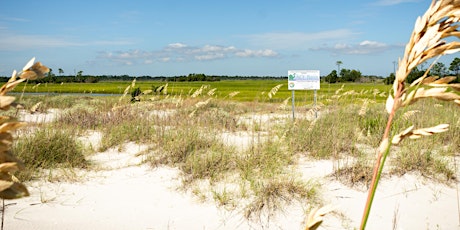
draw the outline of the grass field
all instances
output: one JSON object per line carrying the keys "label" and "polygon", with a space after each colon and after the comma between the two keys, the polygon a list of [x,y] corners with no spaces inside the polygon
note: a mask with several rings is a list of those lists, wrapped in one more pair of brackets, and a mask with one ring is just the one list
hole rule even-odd
{"label": "grass field", "polygon": [[[137,81],[134,88],[140,87],[141,91],[152,90],[156,88],[167,84],[167,94],[171,96],[185,96],[192,95],[195,91],[204,86],[205,93],[211,90],[215,90],[214,97],[221,99],[231,99],[236,101],[253,102],[281,102],[291,97],[293,93],[287,89],[287,79],[281,79],[279,80],[227,80],[215,82],[172,82],[150,81]],[[330,104],[337,99],[338,95],[348,98],[352,103],[356,99],[371,99],[380,102],[384,101],[388,95],[390,86],[379,83],[344,83],[331,84],[323,83],[317,93],[317,99],[319,104]],[[97,83],[82,83],[42,84],[38,85],[26,84],[22,84],[15,88],[15,92],[56,93],[73,93],[122,94],[127,86],[131,85],[131,82],[101,82]],[[313,104],[314,91],[296,91],[295,94],[296,103],[303,104]],[[276,93],[270,98],[267,94],[277,85],[282,85]],[[231,97],[232,92],[235,96]]]}

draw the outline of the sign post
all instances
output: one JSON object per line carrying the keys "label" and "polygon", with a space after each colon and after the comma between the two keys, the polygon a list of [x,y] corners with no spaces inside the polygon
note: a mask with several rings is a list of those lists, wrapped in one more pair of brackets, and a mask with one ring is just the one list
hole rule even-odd
{"label": "sign post", "polygon": [[315,114],[315,118],[317,118],[316,104],[317,96],[317,92],[320,88],[320,70],[288,70],[288,90],[292,90],[292,106],[293,120],[295,120],[295,103],[294,94],[295,96],[294,90],[314,90],[314,96]]}

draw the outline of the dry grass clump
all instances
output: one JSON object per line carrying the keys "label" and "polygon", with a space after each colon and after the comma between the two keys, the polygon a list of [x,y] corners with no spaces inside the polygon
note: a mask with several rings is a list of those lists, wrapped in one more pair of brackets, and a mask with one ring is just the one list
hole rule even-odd
{"label": "dry grass clump", "polygon": [[75,134],[72,130],[65,129],[61,130],[48,127],[44,127],[34,131],[27,135],[23,135],[24,138],[19,139],[14,145],[13,149],[24,162],[27,168],[21,176],[23,178],[28,180],[33,179],[34,176],[39,175],[39,171],[42,169],[67,168],[84,168],[88,166],[81,144],[77,142]]}
{"label": "dry grass clump", "polygon": [[281,141],[267,140],[266,141],[252,144],[250,148],[241,154],[239,157],[238,167],[241,172],[240,173],[243,178],[249,181],[256,181],[265,178],[276,178],[277,175],[281,175],[286,173],[287,167],[296,163],[295,154],[287,149],[286,144]]}
{"label": "dry grass clump", "polygon": [[142,113],[146,116],[141,116],[141,113],[129,112],[124,113],[121,111],[114,111],[111,115],[102,116],[102,121],[104,122],[100,129],[103,131],[103,136],[101,145],[100,150],[104,150],[114,146],[116,146],[127,141],[131,141],[138,142],[143,141],[149,143],[154,140],[156,140],[158,135],[156,127],[154,125],[155,123],[151,120],[147,118],[147,113]]}
{"label": "dry grass clump", "polygon": [[[421,173],[423,176],[446,182],[456,179],[456,176],[454,166],[447,156],[451,152],[442,152],[442,149],[433,149],[433,147],[422,144],[421,141],[414,141],[413,144],[409,144],[401,147],[400,149],[391,160],[391,173],[402,175],[403,174],[414,171]],[[428,149],[420,149],[421,145]]]}
{"label": "dry grass clump", "polygon": [[342,182],[342,183],[351,187],[359,186],[360,187],[364,186],[368,188],[371,181],[372,166],[369,160],[365,157],[360,157],[356,161],[338,168],[338,169],[333,172],[332,176]]}
{"label": "dry grass clump", "polygon": [[224,145],[214,136],[201,134],[198,130],[189,126],[188,128],[172,129],[166,130],[155,148],[158,150],[146,160],[154,165],[163,164],[177,167],[184,172],[184,180],[187,184],[200,179],[219,179],[219,176],[223,173],[233,169],[235,165],[234,160],[234,150]]}
{"label": "dry grass clump", "polygon": [[360,108],[354,105],[349,105],[331,110],[312,122],[298,119],[293,127],[289,131],[287,136],[293,151],[307,154],[312,157],[321,159],[340,158],[347,156],[356,156],[359,152],[355,145],[357,143],[360,136],[365,135],[373,139],[377,133],[376,128],[380,121],[376,119],[371,113],[364,118],[358,116],[358,112]]}
{"label": "dry grass clump", "polygon": [[193,119],[195,124],[199,125],[201,127],[219,127],[226,130],[233,131],[244,128],[238,122],[237,115],[242,112],[234,103],[225,101],[217,100],[212,100],[209,98],[203,101],[199,101],[189,108],[184,108],[183,112],[187,113],[189,119]]}
{"label": "dry grass clump", "polygon": [[66,111],[62,112],[58,118],[55,122],[56,124],[68,127],[74,127],[84,130],[91,129],[93,130],[99,128],[103,124],[101,119],[102,115],[100,111],[92,109],[80,107],[72,108]]}
{"label": "dry grass clump", "polygon": [[311,206],[315,204],[319,201],[314,197],[318,197],[318,192],[319,184],[309,180],[308,182],[296,179],[292,176],[283,175],[285,176],[279,176],[270,180],[260,180],[250,186],[255,194],[255,198],[246,206],[244,214],[247,219],[259,221],[261,217],[266,216],[271,217],[276,210],[283,210],[288,205],[295,201],[309,201]]}
{"label": "dry grass clump", "polygon": [[102,131],[103,135],[102,143],[99,150],[102,151],[114,146],[116,146],[127,141],[133,141],[137,142],[141,141],[145,141],[149,142],[156,139],[157,137],[154,125],[158,118],[150,115],[150,111],[136,104],[128,104],[112,108],[104,103],[100,103],[97,105],[89,106],[76,106],[72,108],[69,108],[61,114],[55,123],[56,126],[65,127],[69,129],[78,129],[85,130],[89,129]]}

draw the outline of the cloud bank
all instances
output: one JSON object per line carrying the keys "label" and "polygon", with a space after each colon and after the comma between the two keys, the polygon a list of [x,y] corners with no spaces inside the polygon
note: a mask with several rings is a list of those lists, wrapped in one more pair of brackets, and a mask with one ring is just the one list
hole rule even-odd
{"label": "cloud bank", "polygon": [[332,46],[324,45],[316,48],[312,48],[309,50],[316,51],[327,51],[335,54],[360,55],[364,55],[377,53],[381,53],[391,49],[402,47],[395,45],[389,45],[384,43],[373,41],[366,40],[356,44],[350,44],[338,43]]}
{"label": "cloud bank", "polygon": [[406,3],[416,2],[420,2],[422,0],[380,0],[376,2],[375,5],[386,6],[390,6]]}
{"label": "cloud bank", "polygon": [[313,33],[296,32],[276,33],[266,33],[260,34],[244,35],[243,37],[247,38],[252,44],[259,46],[267,47],[271,47],[277,49],[298,49],[302,47],[306,48],[311,47],[312,43],[317,43],[334,40],[341,40],[349,38],[357,35],[357,33],[347,29],[339,29],[335,30],[322,31]]}
{"label": "cloud bank", "polygon": [[270,58],[279,56],[278,53],[270,49],[253,50],[251,49],[240,49],[233,46],[208,45],[200,46],[191,46],[181,43],[172,43],[159,50],[149,51],[145,51],[137,49],[135,50],[122,51],[106,52],[100,52],[98,56],[99,59],[103,59],[127,65],[131,65],[135,63],[141,63],[148,64],[158,62],[174,62],[197,61],[207,61],[230,58],[250,58],[261,57]]}
{"label": "cloud bank", "polygon": [[131,41],[123,40],[100,40],[85,42],[78,42],[72,41],[66,38],[56,36],[42,35],[38,35],[16,34],[9,31],[7,27],[0,27],[0,51],[16,51],[33,49],[48,48],[61,48],[70,47],[89,46],[112,45],[128,45],[133,43]]}

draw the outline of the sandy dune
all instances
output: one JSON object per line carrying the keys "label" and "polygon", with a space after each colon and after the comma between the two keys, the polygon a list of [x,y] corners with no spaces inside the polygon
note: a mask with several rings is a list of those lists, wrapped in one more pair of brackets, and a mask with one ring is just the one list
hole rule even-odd
{"label": "sandy dune", "polygon": [[[76,171],[84,180],[77,182],[57,182],[35,181],[27,184],[31,192],[31,196],[23,199],[6,201],[4,228],[9,230],[40,229],[172,229],[303,229],[305,216],[305,208],[298,204],[293,204],[277,215],[260,223],[248,222],[239,211],[228,211],[211,202],[201,201],[191,193],[178,190],[180,183],[180,173],[176,168],[162,167],[154,168],[142,163],[146,146],[126,142],[123,146],[92,155],[90,159],[96,166],[97,170],[85,171]],[[449,186],[433,182],[413,174],[407,174],[401,177],[384,177],[377,192],[367,229],[459,229],[460,213],[458,208],[457,185]],[[299,162],[298,169],[306,180],[313,179],[319,181],[322,186],[321,194],[325,200],[336,207],[336,211],[327,216],[320,229],[355,229],[359,225],[367,193],[364,187],[351,188],[339,182],[330,176],[334,168],[334,161],[313,161],[304,159]],[[100,135],[94,132],[87,135],[85,142],[97,147]],[[227,134],[226,138],[233,142],[246,140],[240,137],[231,139]],[[45,120],[49,118],[39,117]]]}

